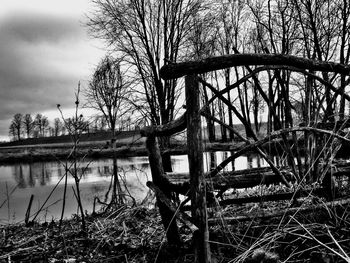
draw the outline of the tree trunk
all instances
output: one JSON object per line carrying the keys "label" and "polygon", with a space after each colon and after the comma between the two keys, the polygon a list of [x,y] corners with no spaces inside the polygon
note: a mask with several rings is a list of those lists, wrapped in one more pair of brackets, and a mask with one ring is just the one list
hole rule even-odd
{"label": "tree trunk", "polygon": [[116,150],[116,135],[114,126],[113,124],[112,133],[112,137],[111,144],[113,151],[113,183],[112,198],[111,203],[119,204],[123,204],[122,190],[121,187],[119,180],[118,171],[117,159]]}

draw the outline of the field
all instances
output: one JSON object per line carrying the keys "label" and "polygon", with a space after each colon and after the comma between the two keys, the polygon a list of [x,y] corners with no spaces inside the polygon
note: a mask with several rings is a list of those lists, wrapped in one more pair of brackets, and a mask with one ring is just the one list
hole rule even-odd
{"label": "field", "polygon": [[[36,138],[31,138],[18,141],[8,142],[0,144],[0,162],[7,163],[11,163],[21,161],[46,161],[67,158],[74,144],[70,136],[68,134],[63,136]],[[110,146],[111,134],[110,132],[99,132],[97,133],[90,133],[82,134],[79,141],[78,154],[80,156],[87,156],[94,158],[112,156],[112,150]],[[146,155],[147,153],[143,146],[144,142],[144,138],[141,138],[138,131],[124,131],[118,133],[116,139],[117,155]]]}

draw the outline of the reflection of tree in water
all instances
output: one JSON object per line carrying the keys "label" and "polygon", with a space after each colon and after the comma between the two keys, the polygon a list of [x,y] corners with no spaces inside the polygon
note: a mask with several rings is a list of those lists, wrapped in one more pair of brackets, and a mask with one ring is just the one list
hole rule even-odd
{"label": "reflection of tree in water", "polygon": [[[112,175],[112,166],[106,165],[99,165],[96,170],[97,174],[101,177],[108,177]],[[93,173],[92,168],[90,173]]]}
{"label": "reflection of tree in water", "polygon": [[[142,191],[144,187],[145,182],[142,181],[140,177],[145,177],[147,181],[148,179],[147,172],[146,172],[149,167],[148,162],[146,166],[144,162],[140,163],[131,164],[119,169],[119,172],[122,178],[123,183],[124,181],[124,186],[128,188],[128,190],[135,192],[136,189],[139,189],[136,191]],[[136,180],[127,180],[128,176],[129,178],[134,175]]]}
{"label": "reflection of tree in water", "polygon": [[45,185],[51,181],[51,170],[49,169],[48,168],[46,163],[42,162],[41,163],[21,164],[16,164],[12,166],[13,171],[12,171],[14,179],[18,185],[19,188],[34,187],[35,187],[37,179],[43,187]]}
{"label": "reflection of tree in water", "polygon": [[109,166],[103,166],[103,173],[106,177],[107,176],[111,175],[111,167]]}
{"label": "reflection of tree in water", "polygon": [[24,174],[23,173],[23,169],[22,164],[16,164],[11,168],[13,169],[12,174],[13,172],[13,176],[19,188],[25,188],[27,187]]}
{"label": "reflection of tree in water", "polygon": [[93,196],[98,196],[96,197],[102,198],[104,194],[106,186],[97,184],[92,184],[89,188],[92,195],[93,193]]}
{"label": "reflection of tree in water", "polygon": [[[83,178],[87,176],[87,175],[92,173],[92,168],[90,167],[86,167],[87,166],[83,167],[77,167],[76,170],[77,175],[79,178]],[[71,174],[74,174],[75,172],[73,168],[69,169],[71,170]]]}
{"label": "reflection of tree in water", "polygon": [[51,180],[51,170],[48,168],[46,163],[42,162],[37,162],[39,163],[34,163],[30,164],[32,171],[33,177],[39,181],[41,186],[44,186],[48,184]]}
{"label": "reflection of tree in water", "polygon": [[[118,173],[120,181],[121,179],[122,192],[126,197],[130,194],[133,195],[144,192],[145,182],[141,179],[147,178],[147,174],[145,171],[149,170],[149,165],[147,161],[149,159],[143,160],[133,158],[127,159],[119,160]],[[98,161],[93,169],[92,173],[97,175],[101,177],[111,177],[113,169],[113,167],[111,163],[107,161]],[[101,190],[99,186],[94,186],[94,184],[91,188],[92,193],[96,193],[95,195],[101,194]],[[108,192],[108,185],[107,188],[104,192]]]}
{"label": "reflection of tree in water", "polygon": [[34,187],[35,185],[35,179],[34,177],[32,165],[30,163],[29,168],[29,173],[28,184],[30,187]]}
{"label": "reflection of tree in water", "polygon": [[85,167],[83,172],[84,174],[83,175],[93,174],[92,173],[92,168],[90,167]]}
{"label": "reflection of tree in water", "polygon": [[64,167],[60,165],[57,165],[57,174],[59,179],[65,174],[64,171]]}
{"label": "reflection of tree in water", "polygon": [[46,185],[49,181],[50,183],[51,175],[51,170],[48,169],[46,163],[41,163],[41,177],[40,184],[42,185]]}

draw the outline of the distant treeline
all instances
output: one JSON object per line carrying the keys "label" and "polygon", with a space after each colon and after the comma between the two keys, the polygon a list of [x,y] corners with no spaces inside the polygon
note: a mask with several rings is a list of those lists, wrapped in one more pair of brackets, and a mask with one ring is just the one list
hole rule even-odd
{"label": "distant treeline", "polygon": [[[80,134],[92,134],[90,133],[98,134],[100,133],[105,134],[107,130],[109,130],[106,120],[103,116],[96,116],[87,121],[81,114],[76,121],[74,116],[66,119],[54,118],[52,125],[47,117],[41,114],[36,114],[34,118],[31,114],[24,114],[18,113],[14,115],[9,128],[9,134],[11,141],[20,141],[24,139],[27,141],[37,141],[27,139],[36,139],[41,138],[41,141],[50,141],[50,138],[42,139],[46,137],[63,137],[58,140],[65,140],[69,141],[69,135],[74,131]],[[118,129],[119,131],[124,130],[132,130],[137,128],[132,125],[130,118],[125,120],[121,120]]]}

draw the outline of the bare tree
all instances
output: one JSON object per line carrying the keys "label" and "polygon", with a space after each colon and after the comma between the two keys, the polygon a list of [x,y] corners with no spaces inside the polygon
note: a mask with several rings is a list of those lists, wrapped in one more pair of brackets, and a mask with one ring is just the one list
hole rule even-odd
{"label": "bare tree", "polygon": [[43,117],[42,114],[37,114],[35,117],[34,123],[36,131],[37,131],[38,137],[41,137],[43,132],[42,117]]}
{"label": "bare tree", "polygon": [[21,140],[21,136],[23,132],[23,115],[19,113],[18,113],[14,115],[10,125],[10,131],[9,129],[10,135],[11,135],[18,140]]}
{"label": "bare tree", "polygon": [[[243,25],[245,16],[244,10],[245,6],[245,1],[242,0],[236,1],[219,0],[219,5],[216,12],[217,14],[217,35],[216,48],[217,52],[221,55],[225,55],[233,53],[237,53],[236,51],[238,50],[241,43],[240,39],[240,34],[243,29]],[[231,84],[232,76],[232,69],[227,67],[224,71],[225,88]],[[224,105],[219,105],[218,109],[221,120],[225,123],[226,116],[225,112]],[[231,110],[227,109],[228,124],[232,127],[233,123],[233,114]],[[221,131],[223,141],[227,140],[227,133],[226,129],[222,125]],[[243,116],[250,122],[249,116],[246,112],[247,110],[243,107],[241,107]],[[247,89],[245,86],[244,93],[240,92],[242,89],[238,89],[240,97],[238,98],[242,99],[243,95],[247,95]],[[232,95],[230,90],[227,94],[227,99],[232,103]],[[238,78],[238,68],[234,68],[236,75],[237,80]],[[230,131],[230,139],[233,140],[233,133],[234,132]],[[241,102],[241,106],[245,105],[248,106],[246,103],[242,104]]]}
{"label": "bare tree", "polygon": [[[106,0],[92,0],[97,7],[90,19],[88,26],[93,35],[106,40],[109,46],[117,53],[124,57],[129,66],[129,71],[134,77],[137,82],[133,95],[133,105],[154,125],[165,124],[173,120],[176,112],[176,104],[180,94],[178,89],[176,80],[163,81],[160,76],[160,69],[163,65],[174,62],[187,53],[186,38],[192,27],[194,19],[200,10],[203,1],[195,0],[166,0],[162,1],[154,0],[147,1],[129,0],[114,1]],[[170,156],[163,154],[165,171],[171,171]],[[160,142],[164,148],[169,145],[169,139],[164,139]]]}
{"label": "bare tree", "polygon": [[[188,39],[189,46],[191,51],[190,57],[195,60],[203,59],[209,56],[214,54],[215,49],[216,35],[216,18],[215,13],[211,12],[212,10],[208,9],[203,11],[199,17],[195,19],[194,23],[193,28],[190,33]],[[215,106],[213,102],[210,106],[205,108],[206,120],[207,125],[208,137],[209,141],[211,142],[215,141],[215,125],[213,120],[209,116],[213,117],[215,112]],[[202,97],[204,104],[207,104],[211,94],[210,95],[204,87]],[[208,74],[201,74],[201,79],[206,79],[209,77]]]}
{"label": "bare tree", "polygon": [[34,122],[32,117],[31,114],[25,114],[23,121],[24,128],[27,138],[30,138],[32,135],[34,127]]}
{"label": "bare tree", "polygon": [[49,126],[49,122],[47,117],[42,115],[43,114],[38,114],[35,116],[34,125],[34,126],[37,132],[39,137],[44,137],[47,130]]}
{"label": "bare tree", "polygon": [[9,134],[11,138],[12,136],[12,140],[16,140],[17,138],[17,133],[14,125],[12,121],[9,127]]}
{"label": "bare tree", "polygon": [[123,103],[125,104],[129,90],[130,85],[122,75],[120,64],[120,62],[107,55],[99,64],[93,76],[93,77],[84,93],[87,100],[87,106],[97,110],[102,113],[112,133],[113,137],[115,137],[116,123],[118,119],[124,114],[125,108],[122,108]]}
{"label": "bare tree", "polygon": [[99,131],[103,131],[106,130],[107,124],[105,116],[101,115],[98,115],[94,116],[91,124],[93,125],[92,127],[95,132]]}
{"label": "bare tree", "polygon": [[62,133],[62,129],[64,125],[60,119],[61,118],[55,118],[54,121],[53,134],[54,136],[58,136]]}
{"label": "bare tree", "polygon": [[89,124],[89,122],[85,120],[83,115],[81,113],[80,115],[71,117],[66,119],[65,120],[64,126],[65,126],[69,134],[79,134],[79,136],[88,130]]}
{"label": "bare tree", "polygon": [[[112,146],[115,150],[116,134],[116,124],[126,112],[126,108],[121,106],[125,105],[126,100],[129,93],[130,83],[126,79],[121,70],[121,62],[107,55],[99,64],[85,92],[85,96],[87,100],[87,106],[97,110],[103,114],[103,118],[107,121],[108,126],[112,133]],[[121,187],[118,179],[117,162],[116,156],[114,150],[113,167],[113,175],[114,179],[112,196],[112,200],[118,203],[121,201],[120,197]],[[116,193],[119,192],[119,195]]]}
{"label": "bare tree", "polygon": [[42,119],[42,136],[45,137],[47,132],[48,132],[49,126],[50,124],[48,118],[45,116],[43,116]]}

